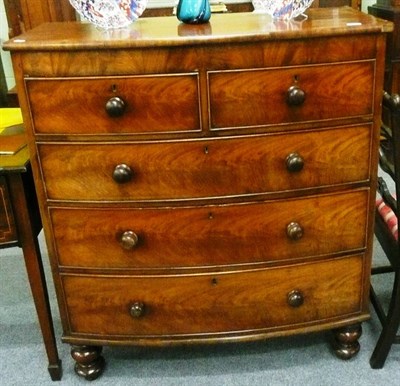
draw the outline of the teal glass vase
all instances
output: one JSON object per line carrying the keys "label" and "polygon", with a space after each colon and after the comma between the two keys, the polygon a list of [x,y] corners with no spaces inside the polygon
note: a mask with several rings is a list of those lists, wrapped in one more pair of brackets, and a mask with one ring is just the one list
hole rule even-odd
{"label": "teal glass vase", "polygon": [[179,0],[176,13],[178,19],[184,23],[191,24],[199,24],[208,22],[211,16],[211,12],[209,0]]}

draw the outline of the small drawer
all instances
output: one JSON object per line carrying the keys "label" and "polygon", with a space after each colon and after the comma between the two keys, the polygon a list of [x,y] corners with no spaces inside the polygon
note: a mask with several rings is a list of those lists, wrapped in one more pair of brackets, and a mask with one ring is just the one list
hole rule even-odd
{"label": "small drawer", "polygon": [[155,268],[192,267],[234,265],[303,258],[364,249],[365,244],[368,198],[368,189],[356,191],[301,199],[271,201],[263,203],[254,203],[199,207],[86,209],[78,208],[49,208],[59,265],[64,266],[90,268],[128,268],[132,269]]}
{"label": "small drawer", "polygon": [[39,144],[38,148],[47,197],[54,200],[99,201],[152,201],[234,196],[248,196],[264,193],[303,189],[365,181],[369,179],[370,147],[371,126],[367,125],[298,133],[186,141],[97,143],[53,143]]}
{"label": "small drawer", "polygon": [[41,134],[73,134],[94,135],[112,133],[127,133],[146,134],[168,132],[188,132],[201,131],[198,92],[198,74],[192,74],[94,78],[40,79],[26,79],[26,87],[29,98],[35,133]]}
{"label": "small drawer", "polygon": [[364,61],[339,64],[301,66],[276,69],[220,71],[208,73],[210,124],[211,129],[221,129],[283,124],[290,124],[309,121],[317,121],[371,115],[373,111],[374,61]]}
{"label": "small drawer", "polygon": [[18,240],[17,234],[17,230],[15,222],[10,198],[6,179],[4,176],[0,176],[0,246],[3,245],[15,242]]}
{"label": "small drawer", "polygon": [[143,337],[149,336],[158,337],[190,334],[199,338],[218,333],[261,332],[278,327],[296,328],[323,321],[327,323],[330,319],[360,314],[362,305],[361,293],[363,282],[363,256],[351,257],[270,269],[266,269],[237,272],[182,276],[178,275],[152,276],[98,276],[63,274],[62,279],[63,289],[68,315],[70,334],[90,334],[94,337],[107,337],[120,336]]}

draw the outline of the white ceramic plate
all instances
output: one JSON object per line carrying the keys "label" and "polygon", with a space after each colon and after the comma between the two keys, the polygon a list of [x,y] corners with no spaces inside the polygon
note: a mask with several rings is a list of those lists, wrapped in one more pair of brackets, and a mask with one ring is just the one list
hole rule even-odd
{"label": "white ceramic plate", "polygon": [[88,21],[99,27],[106,29],[115,28],[122,28],[127,26],[138,19],[146,8],[147,0],[69,0],[71,4],[83,19]]}
{"label": "white ceramic plate", "polygon": [[312,4],[313,0],[252,0],[252,2],[255,12],[261,13],[265,13],[270,15],[274,18],[284,20],[289,20],[295,18],[303,13]]}

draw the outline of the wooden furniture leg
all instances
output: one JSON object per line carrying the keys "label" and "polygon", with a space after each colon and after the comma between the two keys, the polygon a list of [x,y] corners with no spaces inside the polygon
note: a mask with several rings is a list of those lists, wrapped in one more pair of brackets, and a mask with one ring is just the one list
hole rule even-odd
{"label": "wooden furniture leg", "polygon": [[28,203],[25,194],[24,184],[20,173],[13,173],[8,175],[9,182],[9,187],[12,199],[13,210],[16,215],[15,220],[17,224],[20,245],[22,248],[29,281],[40,325],[49,362],[48,370],[53,381],[61,379],[62,373],[61,361],[59,358],[56,343],[47,289],[38,241],[36,235],[33,234],[32,219],[28,209]]}
{"label": "wooden furniture leg", "polygon": [[88,380],[94,380],[98,378],[103,372],[105,366],[105,362],[104,358],[101,354],[102,350],[102,346],[80,346],[76,345],[71,347],[71,355],[75,362],[75,370],[76,374]]}
{"label": "wooden furniture leg", "polygon": [[333,348],[337,356],[342,359],[350,359],[358,353],[360,349],[360,345],[358,341],[362,333],[362,328],[360,323],[340,328],[334,330],[334,339]]}
{"label": "wooden furniture leg", "polygon": [[400,272],[397,268],[393,287],[394,289],[392,294],[391,303],[389,307],[389,313],[387,317],[387,323],[384,323],[382,332],[370,359],[370,364],[372,368],[377,369],[383,368],[385,362],[393,343],[399,343],[400,339],[397,336],[397,331],[400,324],[400,286],[399,282],[400,278]]}

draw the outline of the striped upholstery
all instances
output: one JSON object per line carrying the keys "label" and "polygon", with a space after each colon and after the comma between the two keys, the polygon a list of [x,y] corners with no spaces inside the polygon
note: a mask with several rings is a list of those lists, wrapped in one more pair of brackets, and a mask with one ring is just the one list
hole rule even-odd
{"label": "striped upholstery", "polygon": [[396,241],[398,241],[398,220],[395,214],[391,208],[384,202],[382,198],[380,198],[376,200],[376,206],[378,210],[379,213],[387,225],[391,233]]}

